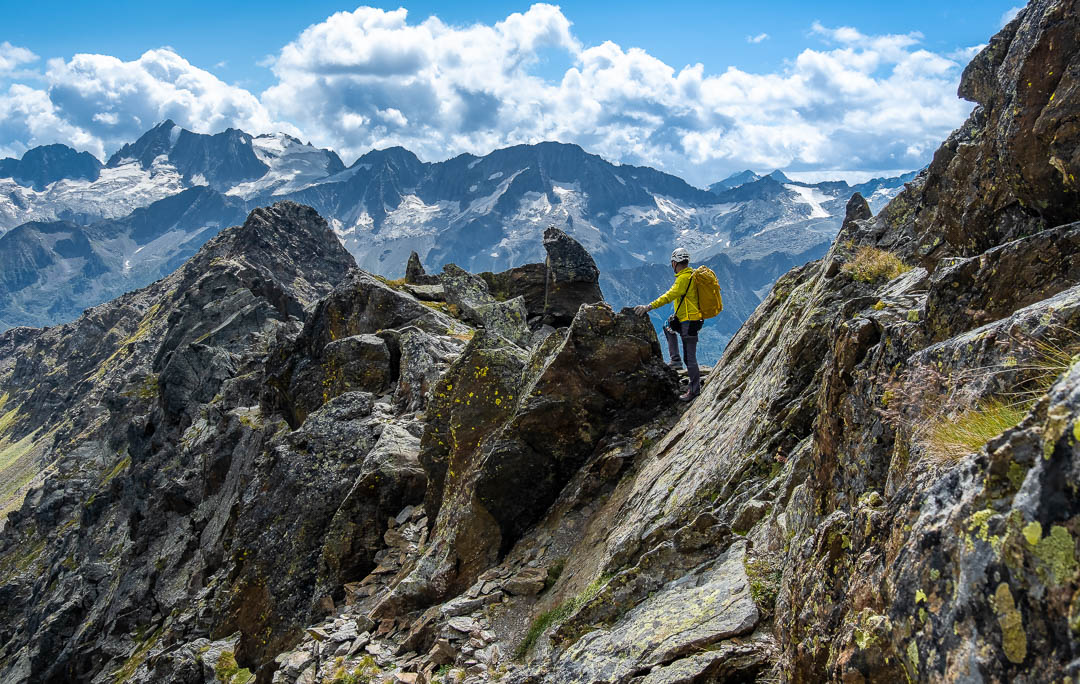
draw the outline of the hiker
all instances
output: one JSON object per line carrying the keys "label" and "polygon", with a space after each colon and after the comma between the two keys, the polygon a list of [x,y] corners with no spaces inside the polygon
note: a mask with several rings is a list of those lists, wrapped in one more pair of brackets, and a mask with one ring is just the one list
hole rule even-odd
{"label": "hiker", "polygon": [[690,255],[687,249],[679,247],[671,253],[671,266],[675,274],[675,282],[667,292],[648,305],[638,305],[634,309],[638,315],[643,315],[670,302],[676,302],[674,312],[664,325],[663,331],[667,340],[670,358],[669,366],[675,370],[683,367],[679,352],[678,337],[682,339],[683,353],[689,377],[689,386],[686,392],[678,398],[686,403],[699,395],[701,388],[700,370],[697,361],[696,352],[698,333],[704,322],[699,306],[698,287],[691,287],[691,281],[696,272],[689,267]]}

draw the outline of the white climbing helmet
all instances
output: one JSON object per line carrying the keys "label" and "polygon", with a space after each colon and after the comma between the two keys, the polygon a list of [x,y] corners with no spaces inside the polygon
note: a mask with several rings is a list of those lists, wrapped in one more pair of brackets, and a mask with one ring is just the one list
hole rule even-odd
{"label": "white climbing helmet", "polygon": [[690,258],[690,254],[688,250],[679,246],[678,248],[674,249],[671,255],[671,261],[678,263],[689,262]]}

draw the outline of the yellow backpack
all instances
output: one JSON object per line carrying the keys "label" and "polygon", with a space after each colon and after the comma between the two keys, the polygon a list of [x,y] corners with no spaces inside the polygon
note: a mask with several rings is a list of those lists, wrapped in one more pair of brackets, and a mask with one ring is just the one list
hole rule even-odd
{"label": "yellow backpack", "polygon": [[711,269],[703,265],[694,269],[693,280],[697,290],[698,307],[703,319],[708,319],[714,317],[723,310],[721,291],[716,275]]}

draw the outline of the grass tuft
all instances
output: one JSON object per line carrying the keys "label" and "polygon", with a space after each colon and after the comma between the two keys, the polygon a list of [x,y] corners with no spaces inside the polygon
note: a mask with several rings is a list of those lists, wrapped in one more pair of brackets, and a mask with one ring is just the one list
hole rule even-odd
{"label": "grass tuft", "polygon": [[520,660],[528,654],[542,635],[553,625],[561,624],[578,610],[590,602],[598,595],[611,577],[607,575],[602,575],[594,580],[583,590],[578,595],[554,608],[539,615],[530,625],[525,637],[515,650],[515,657]]}
{"label": "grass tuft", "polygon": [[[1004,432],[1019,425],[1034,405],[1061,376],[1080,362],[1080,332],[1046,321],[1039,339],[1024,333],[1014,333],[997,344],[1005,348],[1000,361],[991,365],[951,369],[947,374],[932,364],[923,364],[905,371],[898,381],[890,383],[883,398],[881,412],[888,421],[897,428],[898,442],[897,456],[903,456],[900,470],[907,471],[911,453],[904,444],[920,447],[919,452],[932,463],[943,465],[955,463],[965,455],[978,452],[988,442]],[[1022,481],[1022,473],[1017,471],[1009,475],[1010,481]]]}
{"label": "grass tuft", "polygon": [[443,313],[453,318],[460,320],[461,318],[461,311],[457,305],[443,301],[439,301],[419,300],[419,303],[432,309]]}
{"label": "grass tuft", "polygon": [[774,608],[782,577],[782,571],[775,558],[762,556],[755,558],[747,557],[744,561],[744,566],[749,582],[750,595],[761,611],[766,614],[771,614]]}
{"label": "grass tuft", "polygon": [[401,290],[406,282],[404,277],[396,279],[389,279],[383,276],[376,274],[372,274],[375,278],[392,289]]}
{"label": "grass tuft", "polygon": [[1017,426],[1027,414],[1031,406],[1031,402],[1009,403],[998,398],[992,398],[962,412],[952,419],[943,419],[934,424],[929,430],[925,440],[927,456],[939,463],[953,463],[968,454],[977,452],[992,439],[1007,430]]}
{"label": "grass tuft", "polygon": [[159,627],[148,639],[140,628],[136,640],[136,647],[133,652],[120,668],[112,673],[114,684],[121,684],[129,680],[146,659],[151,649],[155,646],[162,636],[163,628]]}
{"label": "grass tuft", "polygon": [[909,265],[905,264],[897,257],[889,252],[869,246],[864,246],[857,249],[853,260],[845,264],[841,270],[855,280],[868,283],[887,282],[912,269]]}
{"label": "grass tuft", "polygon": [[106,485],[110,482],[125,469],[131,464],[131,460],[130,456],[126,456],[126,457],[117,462],[109,472],[104,475],[100,483],[102,486]]}
{"label": "grass tuft", "polygon": [[557,581],[562,574],[567,561],[567,557],[561,557],[557,559],[549,566],[547,575],[544,582],[544,589],[545,591],[551,588]]}

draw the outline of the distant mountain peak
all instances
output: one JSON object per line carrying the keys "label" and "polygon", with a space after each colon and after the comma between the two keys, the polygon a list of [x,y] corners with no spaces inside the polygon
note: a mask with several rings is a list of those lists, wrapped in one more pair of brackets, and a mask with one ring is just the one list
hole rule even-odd
{"label": "distant mountain peak", "polygon": [[370,150],[362,155],[359,159],[371,159],[390,158],[405,157],[418,159],[414,153],[407,149],[401,146],[393,146],[385,148],[378,148]]}
{"label": "distant mountain peak", "polygon": [[767,177],[781,183],[790,183],[793,181],[785,175],[781,170],[777,169],[767,175]]}
{"label": "distant mountain peak", "polygon": [[214,135],[195,133],[178,126],[170,120],[166,120],[143,135],[134,143],[125,145],[108,160],[107,167],[116,167],[135,160],[145,169],[149,169],[160,156],[164,155],[188,183],[197,178],[204,184],[220,189],[259,178],[269,171],[269,167],[257,157],[252,147],[252,136],[233,127]]}
{"label": "distant mountain peak", "polygon": [[748,183],[754,182],[760,179],[760,175],[750,170],[743,171],[734,173],[722,180],[709,186],[710,191],[716,193],[735,188]]}
{"label": "distant mountain peak", "polygon": [[8,158],[0,160],[0,177],[11,177],[19,184],[29,186],[39,191],[56,181],[64,179],[81,179],[93,181],[99,177],[102,166],[99,160],[88,152],[79,152],[63,144],[52,144],[32,148],[26,152],[21,159]]}

